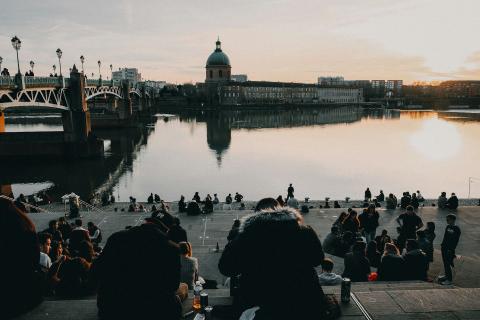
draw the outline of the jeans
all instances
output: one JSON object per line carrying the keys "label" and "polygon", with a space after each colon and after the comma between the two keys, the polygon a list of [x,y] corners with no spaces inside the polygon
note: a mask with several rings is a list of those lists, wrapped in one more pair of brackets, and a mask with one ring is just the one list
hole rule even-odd
{"label": "jeans", "polygon": [[366,239],[366,242],[367,244],[371,241],[375,240],[376,233],[376,229],[372,231],[364,231],[363,234],[364,235]]}
{"label": "jeans", "polygon": [[452,269],[451,269],[454,265],[453,261],[455,257],[455,253],[453,250],[449,250],[442,248],[441,250],[443,263],[445,272],[446,279],[450,281],[452,281]]}

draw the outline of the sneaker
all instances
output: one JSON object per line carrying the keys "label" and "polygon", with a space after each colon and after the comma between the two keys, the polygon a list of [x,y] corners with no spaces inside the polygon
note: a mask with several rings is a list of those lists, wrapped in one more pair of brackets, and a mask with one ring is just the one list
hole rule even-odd
{"label": "sneaker", "polygon": [[438,277],[438,282],[441,282],[447,279],[448,278],[444,275],[442,275]]}
{"label": "sneaker", "polygon": [[447,280],[442,281],[441,284],[442,285],[452,285],[452,281],[451,281],[447,279]]}

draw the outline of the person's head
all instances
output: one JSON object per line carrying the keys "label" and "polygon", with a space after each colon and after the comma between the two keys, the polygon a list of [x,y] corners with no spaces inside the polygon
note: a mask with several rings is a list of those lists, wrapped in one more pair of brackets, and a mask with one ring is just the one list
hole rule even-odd
{"label": "person's head", "polygon": [[325,258],[321,263],[322,268],[322,272],[331,273],[333,269],[334,265],[334,262],[329,258]]}
{"label": "person's head", "polygon": [[274,210],[279,207],[280,207],[280,204],[276,199],[272,198],[262,198],[257,204],[254,211],[257,212],[264,210]]}
{"label": "person's head", "polygon": [[233,224],[232,227],[233,228],[239,228],[241,224],[241,221],[239,219],[235,219]]}
{"label": "person's head", "polygon": [[386,243],[385,246],[384,251],[384,255],[389,255],[387,254],[396,255],[400,255],[400,253],[397,247],[392,243]]}
{"label": "person's head", "polygon": [[381,236],[386,236],[388,233],[388,231],[384,229],[383,229],[381,233]]}
{"label": "person's head", "polygon": [[348,214],[349,213],[354,210],[350,207],[347,209]]}
{"label": "person's head", "polygon": [[407,252],[414,250],[415,250],[419,249],[419,245],[417,241],[418,240],[412,239],[407,239],[406,244],[406,248]]}
{"label": "person's head", "polygon": [[380,190],[380,194],[383,194],[383,190]]}
{"label": "person's head", "polygon": [[58,241],[53,241],[51,245],[51,250],[50,254],[54,261],[55,260],[60,256],[63,255],[63,246],[62,242]]}
{"label": "person's head", "polygon": [[91,242],[89,241],[84,240],[80,242],[78,248],[78,256],[84,258],[86,261],[91,262],[93,261],[94,254],[95,254],[93,246]]}
{"label": "person's head", "polygon": [[59,224],[66,224],[66,218],[64,217],[60,217],[58,220]]}
{"label": "person's head", "polygon": [[217,196],[217,194],[215,192],[214,195],[215,199]]}
{"label": "person's head", "polygon": [[331,229],[331,233],[334,234],[338,234],[339,232],[339,228],[336,226],[332,226]]}
{"label": "person's head", "polygon": [[181,242],[178,244],[179,248],[180,254],[186,256],[191,257],[192,255],[192,247],[190,243],[191,242]]}
{"label": "person's head", "polygon": [[58,228],[58,224],[57,220],[50,220],[49,223],[49,228],[53,230],[56,230]]}
{"label": "person's head", "polygon": [[184,194],[183,196],[182,194],[180,200],[183,201],[185,200]]}
{"label": "person's head", "polygon": [[412,199],[415,198],[416,198],[416,193],[413,193],[412,195]]}
{"label": "person's head", "polygon": [[441,192],[441,196],[443,197],[446,197],[446,192]]}
{"label": "person's head", "polygon": [[415,192],[418,194],[420,194],[420,191],[418,190]]}
{"label": "person's head", "polygon": [[81,219],[76,219],[75,222],[75,226],[80,227],[81,227],[83,223]]}
{"label": "person's head", "polygon": [[389,198],[393,198],[393,194],[391,192],[389,195]]}
{"label": "person's head", "polygon": [[[338,218],[339,221],[343,221],[347,216],[347,213],[343,211],[344,212],[341,212]],[[351,210],[350,207],[349,210]]]}
{"label": "person's head", "polygon": [[447,224],[452,225],[454,225],[456,221],[456,215],[452,214],[448,214],[446,217]]}
{"label": "person's head", "polygon": [[[376,209],[376,208],[375,204],[370,204],[367,211],[372,214],[375,213]],[[374,199],[374,202],[376,202],[376,199]]]}
{"label": "person's head", "polygon": [[371,241],[367,244],[367,246],[366,250],[367,254],[369,253],[373,253],[377,252],[377,242],[373,240]]}
{"label": "person's head", "polygon": [[87,224],[88,229],[91,229],[95,227],[95,224],[93,222],[89,221]]}
{"label": "person's head", "polygon": [[289,185],[291,188],[292,184],[292,183],[290,183]]}
{"label": "person's head", "polygon": [[453,197],[456,196],[455,193],[451,193],[452,198]]}
{"label": "person's head", "polygon": [[352,248],[352,252],[357,253],[361,253],[365,254],[366,246],[365,242],[361,241],[356,241]]}
{"label": "person's head", "polygon": [[430,232],[434,232],[436,227],[435,223],[430,221],[431,222],[427,222],[426,227],[426,229],[430,231]]}
{"label": "person's head", "polygon": [[351,210],[349,214],[349,218],[352,219],[358,218],[357,217],[357,211],[353,210]]}
{"label": "person's head", "polygon": [[414,214],[414,210],[413,206],[409,205],[406,207],[406,210],[407,214]]}
{"label": "person's head", "polygon": [[49,254],[49,253],[51,249],[52,236],[48,233],[40,233],[39,235],[38,233],[38,238],[41,252],[46,253],[44,254]]}

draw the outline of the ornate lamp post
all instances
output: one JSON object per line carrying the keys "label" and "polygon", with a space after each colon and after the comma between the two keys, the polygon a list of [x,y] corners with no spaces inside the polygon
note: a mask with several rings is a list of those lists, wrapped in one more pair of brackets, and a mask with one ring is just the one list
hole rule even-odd
{"label": "ornate lamp post", "polygon": [[0,73],[2,71],[1,69],[2,61],[3,63],[3,59],[0,55]]}
{"label": "ornate lamp post", "polygon": [[101,62],[99,59],[98,61],[97,64],[98,62],[99,72],[99,78],[100,80],[102,76],[101,75]]}
{"label": "ornate lamp post", "polygon": [[53,75],[55,75],[56,71],[56,65],[54,65],[52,66],[53,70]]}
{"label": "ornate lamp post", "polygon": [[11,40],[12,45],[15,50],[16,50],[17,60],[17,65],[18,69],[17,74],[20,75],[21,75],[19,63],[19,56],[18,51],[20,50],[21,46],[21,40],[16,36],[14,36]]}
{"label": "ornate lamp post", "polygon": [[82,67],[82,73],[84,73],[84,63],[85,59],[83,55],[81,55],[80,58],[81,63]]}
{"label": "ornate lamp post", "polygon": [[60,77],[62,77],[61,59],[63,53],[61,49],[59,47],[56,51],[57,56],[59,61],[59,67]]}
{"label": "ornate lamp post", "polygon": [[32,73],[33,73],[34,65],[35,65],[34,61],[30,61],[30,65]]}
{"label": "ornate lamp post", "polygon": [[110,64],[111,76],[111,84],[113,87],[113,66],[114,65]]}

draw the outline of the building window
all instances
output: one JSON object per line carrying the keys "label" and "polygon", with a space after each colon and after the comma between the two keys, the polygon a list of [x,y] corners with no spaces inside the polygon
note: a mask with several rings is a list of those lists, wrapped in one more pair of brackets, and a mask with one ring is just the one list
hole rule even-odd
{"label": "building window", "polygon": [[224,77],[223,76],[222,70],[218,70],[220,71],[218,73],[220,78]]}
{"label": "building window", "polygon": [[210,79],[214,78],[213,77],[213,71],[211,70],[210,69],[209,74]]}

